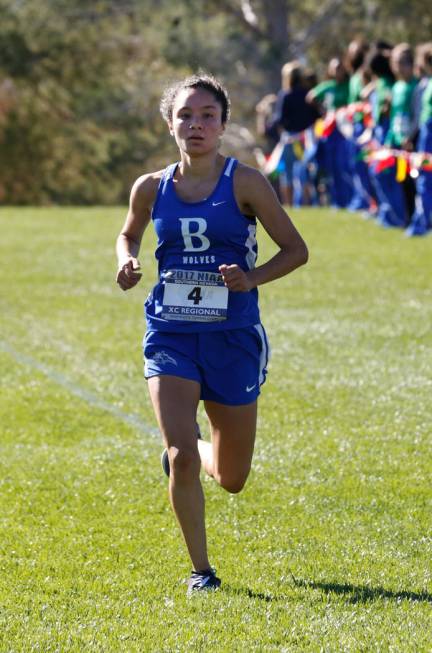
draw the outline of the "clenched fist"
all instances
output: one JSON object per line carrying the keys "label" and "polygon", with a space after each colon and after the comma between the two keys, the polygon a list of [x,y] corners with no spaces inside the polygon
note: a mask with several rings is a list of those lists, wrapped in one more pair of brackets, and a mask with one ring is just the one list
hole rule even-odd
{"label": "clenched fist", "polygon": [[127,261],[123,263],[119,269],[117,274],[116,281],[121,289],[125,291],[135,286],[140,280],[142,276],[140,269],[141,269],[139,260],[135,258],[130,257]]}

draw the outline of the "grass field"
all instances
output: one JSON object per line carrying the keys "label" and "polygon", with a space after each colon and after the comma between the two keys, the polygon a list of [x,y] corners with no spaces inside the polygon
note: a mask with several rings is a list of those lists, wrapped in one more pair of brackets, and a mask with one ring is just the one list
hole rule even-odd
{"label": "grass field", "polygon": [[[147,233],[141,257],[146,279],[132,292],[123,295],[115,285],[114,241],[123,219],[124,209],[0,209],[2,279],[1,283],[0,394],[1,461],[0,488],[0,651],[82,652],[283,651],[432,651],[431,403],[432,377],[432,238],[407,240],[397,231],[384,231],[357,216],[323,210],[292,213],[310,248],[310,263],[294,274],[261,289],[262,316],[273,347],[273,359],[260,402],[259,432],[253,471],[244,492],[233,497],[205,479],[210,557],[225,585],[219,593],[186,599],[184,582],[191,569],[167,499],[167,483],[159,468],[160,444],[141,371],[142,303],[154,280],[153,235]],[[261,231],[260,261],[272,254],[272,245]]]}

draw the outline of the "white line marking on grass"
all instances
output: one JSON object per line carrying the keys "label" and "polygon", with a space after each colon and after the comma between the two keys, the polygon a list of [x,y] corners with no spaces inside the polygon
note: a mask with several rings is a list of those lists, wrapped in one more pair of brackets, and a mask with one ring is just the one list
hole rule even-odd
{"label": "white line marking on grass", "polygon": [[55,383],[65,388],[72,394],[78,397],[94,407],[109,413],[124,422],[155,438],[160,438],[159,431],[144,421],[138,416],[134,414],[126,413],[114,405],[107,402],[76,384],[54,369],[25,354],[18,351],[5,341],[0,340],[0,349],[10,355],[19,363],[43,373],[49,379]]}

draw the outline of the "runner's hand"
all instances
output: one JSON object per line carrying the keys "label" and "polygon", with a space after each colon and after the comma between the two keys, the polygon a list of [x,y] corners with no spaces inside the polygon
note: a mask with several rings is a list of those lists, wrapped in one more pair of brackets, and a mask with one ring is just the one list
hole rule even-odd
{"label": "runner's hand", "polygon": [[138,259],[131,257],[119,268],[117,275],[116,281],[120,288],[125,291],[135,286],[141,279],[142,275],[140,271],[141,267]]}
{"label": "runner's hand", "polygon": [[223,265],[219,266],[219,271],[221,274],[225,285],[230,291],[239,292],[245,292],[250,290],[254,287],[247,275],[237,264],[227,265]]}

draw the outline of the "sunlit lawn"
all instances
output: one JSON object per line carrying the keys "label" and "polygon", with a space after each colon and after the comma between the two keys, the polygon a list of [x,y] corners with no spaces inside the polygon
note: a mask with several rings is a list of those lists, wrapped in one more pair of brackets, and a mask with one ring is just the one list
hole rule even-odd
{"label": "sunlit lawn", "polygon": [[[147,234],[141,256],[146,278],[140,286],[125,296],[115,286],[114,240],[123,220],[124,209],[4,209],[0,209],[2,277],[1,281],[0,400],[1,458],[0,493],[0,651],[146,652],[161,651],[432,651],[431,409],[432,373],[432,239],[406,240],[399,231],[385,231],[358,216],[320,209],[293,213],[294,220],[310,247],[310,263],[294,274],[261,289],[262,316],[272,344],[273,360],[260,403],[259,432],[253,471],[245,490],[238,496],[227,495],[210,480],[205,480],[210,557],[224,583],[221,592],[186,600],[184,581],[191,569],[167,500],[167,483],[159,465],[160,447],[142,373],[141,342],[144,326],[141,306],[154,280],[153,235]],[[260,261],[271,255],[273,245],[261,231]]]}

